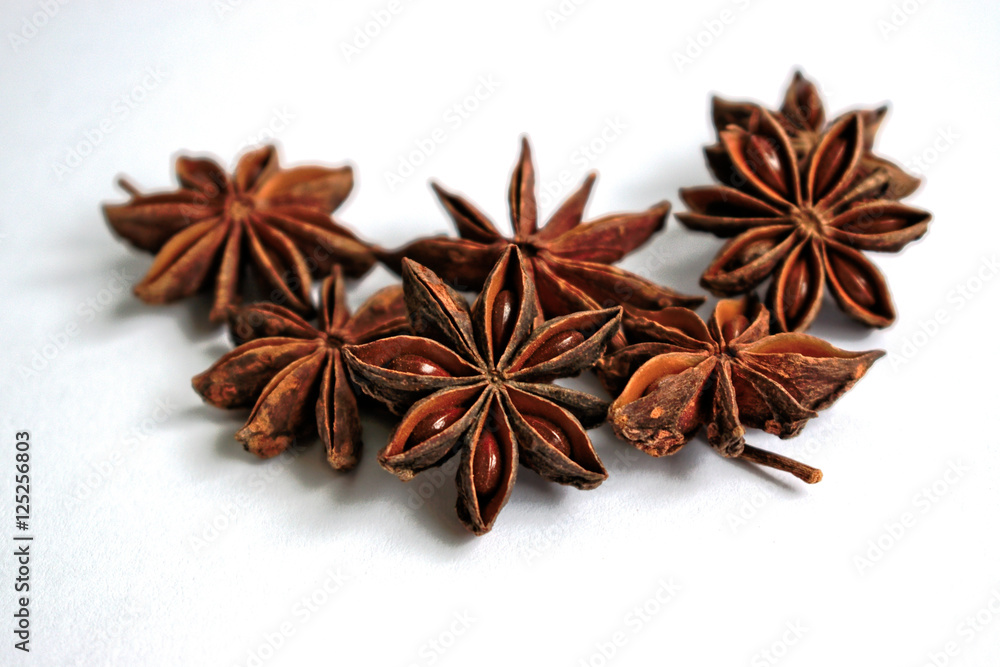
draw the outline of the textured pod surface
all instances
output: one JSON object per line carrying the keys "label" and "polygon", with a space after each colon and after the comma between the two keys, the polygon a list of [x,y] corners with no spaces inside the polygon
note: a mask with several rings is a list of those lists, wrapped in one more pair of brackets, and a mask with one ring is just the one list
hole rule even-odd
{"label": "textured pod surface", "polygon": [[[808,421],[851,388],[884,353],[880,351],[854,352],[841,350],[818,338],[800,333],[769,334],[769,311],[749,299],[720,301],[707,325],[699,327],[673,313],[659,314],[659,323],[647,322],[643,329],[652,340],[626,347],[604,360],[605,382],[613,387],[624,385],[609,410],[609,418],[617,436],[652,456],[672,455],[704,428],[708,442],[725,457],[744,457],[752,462],[789,472],[812,484],[822,478],[820,471],[782,456],[754,448],[744,443],[745,428],[756,428],[786,439],[798,434]],[[683,332],[671,322],[687,329]]]}
{"label": "textured pod surface", "polygon": [[783,331],[805,331],[820,311],[827,288],[844,313],[867,326],[886,327],[894,321],[895,313],[890,291],[880,272],[860,251],[896,252],[926,233],[931,215],[897,202],[920,183],[890,162],[872,154],[871,148],[885,109],[849,112],[825,124],[825,113],[814,86],[797,73],[780,112],[749,104],[713,99],[713,116],[719,141],[706,149],[706,158],[721,186],[681,189],[681,196],[689,210],[676,216],[685,226],[729,239],[702,274],[701,285],[720,296],[746,293],[771,277],[767,299],[776,326]]}
{"label": "textured pod surface", "polygon": [[[434,184],[433,189],[445,211],[455,224],[460,238],[438,237],[419,239],[395,251],[376,250],[379,259],[398,273],[404,272],[404,259],[409,259],[432,270],[447,283],[463,290],[478,290],[486,283],[489,272],[509,244],[515,244],[522,251],[537,292],[535,298],[545,318],[621,305],[626,309],[655,309],[671,306],[697,306],[705,300],[701,297],[686,296],[634,274],[610,265],[640,247],[665,226],[670,204],[662,201],[643,212],[612,214],[584,223],[584,210],[597,176],[589,174],[581,186],[565,200],[544,225],[539,226],[533,161],[527,139],[522,139],[520,156],[511,176],[508,193],[508,206],[512,235],[506,238],[484,213],[463,197]],[[612,346],[619,347],[625,344],[625,338],[618,334]]]}
{"label": "textured pod surface", "polygon": [[191,381],[194,389],[207,403],[224,408],[253,407],[250,417],[236,436],[247,450],[267,459],[286,450],[299,435],[315,431],[324,443],[328,461],[334,469],[347,470],[356,465],[361,444],[361,428],[355,394],[340,347],[349,342],[368,344],[377,338],[407,331],[409,326],[401,288],[391,287],[378,291],[352,316],[347,307],[343,276],[338,266],[321,287],[320,320],[318,329],[289,309],[272,304],[263,304],[239,309],[231,315],[230,322],[234,338],[245,341]]}
{"label": "textured pod surface", "polygon": [[328,275],[336,263],[350,276],[363,275],[376,261],[371,249],[329,216],[347,198],[354,184],[351,167],[332,168],[317,166],[280,168],[275,146],[266,146],[243,154],[231,176],[209,158],[178,157],[175,170],[181,189],[170,193],[143,195],[125,181],[121,183],[131,196],[129,203],[103,206],[104,217],[114,232],[137,247],[157,254],[148,273],[135,287],[135,294],[150,304],[169,303],[206,289],[214,292],[211,320],[224,321],[249,291],[241,276],[249,269],[266,294],[298,312],[309,313],[312,275]]}
{"label": "textured pod surface", "polygon": [[[526,259],[516,245],[509,245],[496,262],[471,308],[433,272],[409,259],[403,261],[404,288],[411,321],[424,335],[388,337],[366,345],[345,347],[344,354],[358,388],[404,415],[379,457],[381,466],[406,481],[425,469],[440,465],[457,453],[461,456],[456,483],[459,489],[458,518],[477,536],[489,531],[510,494],[519,461],[548,480],[585,489],[595,488],[608,476],[585,430],[604,421],[608,403],[587,394],[550,384],[551,379],[575,375],[594,365],[620,327],[622,308],[580,312],[538,323],[535,285]],[[524,200],[531,173],[523,170],[510,194],[510,204],[524,230],[532,229],[531,208]],[[469,234],[486,235],[487,225],[467,223]]]}

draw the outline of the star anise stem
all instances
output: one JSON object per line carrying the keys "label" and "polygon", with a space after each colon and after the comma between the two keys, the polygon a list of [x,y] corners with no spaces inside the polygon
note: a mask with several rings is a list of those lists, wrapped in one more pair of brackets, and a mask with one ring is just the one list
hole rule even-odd
{"label": "star anise stem", "polygon": [[743,451],[739,457],[753,463],[789,473],[809,484],[817,483],[823,479],[823,472],[818,469],[784,456],[748,445],[744,445]]}
{"label": "star anise stem", "polygon": [[123,176],[118,178],[117,185],[128,194],[133,197],[141,196],[139,189],[130,181],[125,177]]}

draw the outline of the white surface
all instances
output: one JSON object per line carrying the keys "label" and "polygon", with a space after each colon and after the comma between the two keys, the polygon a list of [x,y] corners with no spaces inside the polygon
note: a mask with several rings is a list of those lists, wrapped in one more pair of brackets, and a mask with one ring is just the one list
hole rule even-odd
{"label": "white surface", "polygon": [[[5,2],[0,50],[0,183],[3,320],[0,539],[11,544],[14,432],[28,428],[32,436],[33,632],[30,657],[12,649],[12,547],[4,546],[1,665],[254,665],[330,664],[453,665],[521,663],[555,665],[924,665],[935,652],[950,665],[993,665],[1000,652],[1000,556],[996,373],[996,272],[969,301],[956,292],[997,256],[1000,231],[995,210],[1000,22],[995,2],[632,2],[591,0],[553,28],[545,13],[560,3],[410,1],[350,63],[340,47],[389,0],[320,8],[304,2],[195,3],[69,2],[15,50],[9,39],[44,2]],[[796,63],[824,86],[829,110],[893,101],[878,149],[902,162],[938,150],[914,203],[936,215],[928,237],[897,255],[875,257],[894,290],[900,320],[888,331],[865,333],[829,304],[813,332],[847,348],[920,349],[901,365],[885,359],[848,395],[786,444],[754,432],[751,439],[822,467],[827,478],[814,487],[722,459],[698,439],[671,460],[649,459],[616,442],[607,427],[593,434],[612,475],[600,489],[587,493],[547,484],[525,469],[493,533],[474,540],[456,521],[451,476],[422,508],[409,506],[425,477],[404,486],[373,460],[391,424],[366,421],[367,450],[356,474],[328,471],[318,443],[291,460],[255,461],[231,438],[245,415],[204,407],[188,381],[230,347],[223,332],[206,325],[207,299],[158,309],[138,302],[117,281],[141,278],[151,259],[112,239],[98,205],[121,197],[112,182],[122,172],[146,189],[172,188],[171,157],[180,149],[211,152],[226,161],[269,126],[277,129],[286,162],[352,161],[359,184],[340,217],[366,237],[389,245],[450,227],[425,184],[430,176],[466,194],[499,219],[520,132],[530,133],[542,182],[596,168],[602,173],[589,214],[644,208],[685,186],[709,183],[699,148],[711,139],[707,103],[711,91],[776,103]],[[623,265],[690,293],[720,241],[671,221],[667,231]],[[448,140],[393,193],[383,174],[440,126]],[[692,63],[678,71],[674,57],[725,9],[731,20]],[[446,115],[489,76],[500,85],[458,128]],[[90,154],[60,178],[55,167],[105,119],[110,130]],[[598,137],[608,121],[625,128],[593,163],[581,166],[577,147]],[[933,503],[917,498],[955,463],[965,470]],[[351,292],[355,305],[392,278],[377,269]],[[903,3],[913,14],[886,38],[879,28]],[[869,568],[856,563],[880,537],[889,550]],[[927,339],[920,331],[939,309],[949,320]],[[915,521],[897,539],[884,536],[907,512]],[[53,357],[34,375],[22,377],[37,352]],[[617,639],[622,644],[608,661],[599,652]],[[962,625],[983,608],[981,630]],[[330,573],[348,579],[320,593]]]}

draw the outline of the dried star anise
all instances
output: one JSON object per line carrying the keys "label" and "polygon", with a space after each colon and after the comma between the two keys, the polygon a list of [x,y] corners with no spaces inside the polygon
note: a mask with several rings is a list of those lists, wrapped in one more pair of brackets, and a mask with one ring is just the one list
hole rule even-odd
{"label": "dried star anise", "polygon": [[221,408],[253,407],[251,415],[236,437],[247,450],[263,458],[272,457],[286,450],[298,434],[311,430],[311,413],[315,415],[315,426],[326,447],[328,461],[334,469],[346,470],[355,467],[361,443],[361,429],[355,396],[346,371],[341,349],[346,344],[363,343],[407,331],[409,327],[401,286],[386,287],[375,294],[352,316],[348,309],[341,269],[335,264],[333,272],[322,284],[319,329],[290,310],[275,304],[257,304],[236,309],[230,318],[234,337],[245,342],[222,357],[209,369],[192,380],[193,386],[206,402]]}
{"label": "dried star anise", "polygon": [[[796,71],[778,110],[768,110],[786,131],[800,166],[808,160],[827,126],[824,106],[816,86],[800,72]],[[712,96],[712,119],[720,142],[705,149],[709,165],[721,182],[726,183],[738,176],[733,170],[721,141],[721,132],[731,125],[739,126],[752,134],[757,132],[761,119],[761,106],[751,102],[735,102]],[[888,111],[887,104],[876,108],[858,110],[864,121],[864,149],[859,164],[859,170],[867,174],[883,169],[886,173],[884,198],[898,200],[914,192],[920,184],[920,179],[908,174],[893,162],[872,153],[877,132]],[[830,123],[835,123],[844,116],[840,116]]]}
{"label": "dried star anise", "polygon": [[677,214],[678,219],[689,228],[733,238],[722,248],[700,278],[703,286],[719,295],[745,294],[773,273],[767,300],[781,331],[805,331],[819,311],[823,298],[825,280],[842,311],[868,326],[885,327],[893,322],[895,314],[889,289],[881,273],[859,250],[894,252],[926,233],[931,214],[883,198],[889,174],[881,168],[869,173],[861,167],[864,150],[865,121],[862,113],[847,114],[828,128],[800,169],[786,131],[768,111],[761,109],[756,134],[734,126],[719,133],[727,159],[739,176],[737,187],[715,186],[681,189],[681,196],[691,212]]}
{"label": "dried star anise", "polygon": [[376,261],[370,249],[349,231],[334,222],[330,216],[352,191],[353,179],[351,167],[304,166],[280,169],[275,146],[266,146],[242,155],[231,178],[214,160],[180,156],[175,163],[180,190],[144,196],[123,178],[119,183],[132,197],[127,204],[103,206],[104,214],[113,231],[137,247],[157,254],[148,274],[134,288],[135,294],[148,303],[161,304],[179,300],[203,289],[214,289],[214,301],[210,316],[212,321],[224,321],[246,288],[243,272],[252,273],[273,301],[282,302],[298,312],[310,314],[311,274],[327,275],[337,262],[350,277],[364,274]]}
{"label": "dried star anise", "polygon": [[[642,213],[609,215],[586,223],[582,222],[584,209],[597,176],[592,172],[544,225],[538,227],[534,168],[528,139],[522,138],[521,154],[510,179],[508,199],[513,238],[504,237],[489,219],[467,200],[434,184],[433,189],[456,226],[460,238],[436,237],[420,239],[394,251],[375,250],[379,257],[388,266],[399,273],[403,257],[417,261],[431,269],[447,282],[462,289],[478,290],[496,261],[510,243],[517,245],[523,254],[536,285],[539,317],[544,318],[623,304],[627,314],[630,308],[656,309],[668,306],[697,306],[705,300],[701,297],[686,296],[611,265],[639,247],[664,226],[670,207],[669,202],[662,202]],[[626,342],[618,335],[614,344],[618,347]]]}
{"label": "dried star anise", "polygon": [[769,334],[769,315],[765,308],[751,299],[720,301],[707,325],[690,310],[669,307],[645,323],[646,340],[610,355],[601,361],[603,379],[612,392],[625,385],[609,410],[609,418],[617,435],[648,454],[662,456],[675,453],[705,426],[709,443],[723,456],[739,458],[790,473],[809,483],[819,482],[823,475],[819,470],[783,456],[748,445],[744,439],[745,427],[761,429],[785,439],[797,435],[816,411],[828,407],[855,384],[884,353],[880,351],[854,352],[841,350],[816,337],[799,333]]}
{"label": "dried star anise", "polygon": [[457,475],[459,519],[477,536],[489,531],[512,490],[519,460],[548,480],[585,489],[596,488],[607,476],[585,430],[604,421],[608,404],[592,396],[551,384],[552,379],[574,375],[593,366],[620,325],[621,308],[581,312],[552,319],[536,326],[535,287],[525,259],[515,246],[509,246],[495,265],[471,310],[463,299],[430,270],[408,259],[402,262],[405,297],[413,329],[432,337],[398,336],[343,349],[352,377],[361,390],[388,405],[395,412],[407,411],[378,458],[381,465],[405,481],[426,468],[440,465],[461,449],[461,461]]}

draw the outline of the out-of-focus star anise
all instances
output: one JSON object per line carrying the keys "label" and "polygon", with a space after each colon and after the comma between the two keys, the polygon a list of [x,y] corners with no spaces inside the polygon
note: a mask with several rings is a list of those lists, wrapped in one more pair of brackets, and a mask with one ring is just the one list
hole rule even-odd
{"label": "out-of-focus star anise", "polygon": [[681,196],[691,212],[677,214],[678,219],[689,228],[733,238],[722,248],[700,278],[702,285],[718,295],[745,294],[773,273],[767,300],[781,331],[806,330],[822,306],[825,281],[841,309],[867,326],[886,327],[896,318],[889,289],[881,273],[859,250],[894,252],[926,233],[931,214],[882,197],[889,176],[885,169],[867,173],[860,166],[864,152],[865,117],[858,113],[848,114],[830,126],[800,170],[787,133],[771,114],[760,108],[760,121],[755,134],[734,126],[720,133],[722,146],[739,179],[737,187],[715,186],[681,189]]}
{"label": "out-of-focus star anise", "polygon": [[866,373],[883,351],[851,352],[837,348],[818,338],[797,332],[769,335],[769,316],[766,308],[750,300],[721,300],[707,326],[689,310],[669,307],[645,323],[646,340],[612,354],[600,361],[602,378],[612,392],[624,386],[608,413],[616,434],[647,454],[662,456],[675,453],[705,426],[709,443],[725,457],[735,457],[790,473],[811,484],[821,480],[821,471],[788,458],[745,444],[745,427],[757,428],[786,439],[798,434],[815,412],[831,405]]}
{"label": "out-of-focus star anise", "polygon": [[334,469],[346,470],[355,467],[361,443],[361,429],[355,397],[340,350],[345,344],[364,343],[407,331],[409,326],[401,286],[388,287],[376,293],[352,316],[347,305],[341,269],[336,264],[333,273],[321,286],[320,322],[318,329],[292,311],[279,305],[262,303],[236,309],[230,319],[234,337],[245,342],[221,358],[208,370],[193,379],[192,384],[205,401],[220,408],[253,408],[250,418],[236,436],[246,449],[263,458],[272,457],[286,450],[298,435],[311,431],[313,423],[326,447],[328,461]]}
{"label": "out-of-focus star anise", "polygon": [[[800,165],[807,162],[827,126],[824,106],[816,86],[800,72],[796,70],[779,109],[769,111],[786,131]],[[872,151],[877,133],[888,111],[887,104],[876,108],[858,110],[864,124],[864,148],[858,167],[862,173],[870,174],[878,170],[886,171],[883,198],[898,200],[914,192],[920,184],[920,179],[910,175],[893,162],[876,155]],[[740,178],[733,170],[721,141],[721,132],[731,125],[735,125],[755,134],[761,122],[761,105],[743,101],[734,102],[715,96],[712,99],[712,120],[721,142],[706,148],[706,157],[717,178],[724,183],[730,183],[733,178]],[[834,124],[844,116],[840,116],[830,123]]]}
{"label": "out-of-focus star anise", "polygon": [[[534,165],[528,140],[523,137],[520,157],[510,179],[508,201],[513,237],[504,237],[489,219],[467,200],[434,184],[433,189],[456,226],[460,238],[436,237],[420,239],[394,251],[376,251],[382,261],[399,273],[403,257],[419,262],[433,270],[448,283],[461,289],[478,290],[496,261],[510,243],[517,245],[523,254],[536,285],[539,317],[543,318],[620,305],[625,307],[627,316],[630,308],[657,309],[668,306],[697,306],[705,300],[701,297],[685,296],[622,269],[610,265],[639,247],[664,226],[670,207],[669,202],[662,202],[641,213],[613,214],[585,223],[581,221],[597,174],[588,175],[579,189],[570,196],[543,226],[538,227]],[[618,335],[616,345],[623,345],[625,340]]]}
{"label": "out-of-focus star anise", "polygon": [[112,230],[140,249],[157,253],[151,269],[133,290],[146,303],[161,304],[179,300],[203,289],[215,290],[210,319],[222,322],[247,290],[244,273],[254,275],[268,300],[282,303],[299,312],[310,314],[311,275],[327,275],[335,263],[342,265],[348,276],[360,276],[376,261],[370,249],[349,231],[333,221],[329,215],[345,200],[354,185],[351,167],[304,166],[280,169],[275,146],[265,146],[242,155],[231,178],[213,159],[180,156],[175,163],[180,190],[144,196],[123,178],[119,183],[132,197],[126,204],[104,206],[104,214]]}
{"label": "out-of-focus star anise", "polygon": [[515,246],[509,246],[495,265],[471,310],[463,299],[430,270],[408,259],[403,261],[404,292],[413,329],[430,337],[398,336],[363,345],[349,346],[343,350],[353,378],[362,391],[405,414],[378,458],[381,465],[405,481],[427,468],[439,465],[460,450],[458,516],[476,535],[488,532],[511,493],[519,461],[549,480],[583,489],[596,488],[607,476],[585,430],[605,420],[607,404],[592,396],[551,384],[552,379],[578,374],[593,365],[620,326],[621,308],[574,313],[536,324],[535,287],[525,259]]}

